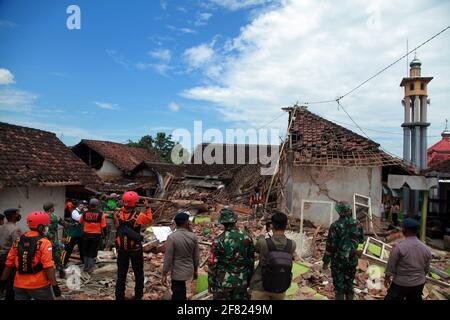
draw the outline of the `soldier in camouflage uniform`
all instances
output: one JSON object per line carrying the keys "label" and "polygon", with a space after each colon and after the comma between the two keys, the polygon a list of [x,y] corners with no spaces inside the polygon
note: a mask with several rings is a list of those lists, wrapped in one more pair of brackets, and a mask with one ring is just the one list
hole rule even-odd
{"label": "soldier in camouflage uniform", "polygon": [[59,241],[58,236],[58,226],[61,225],[66,228],[67,223],[61,218],[54,213],[55,209],[54,208],[54,204],[51,202],[46,202],[43,207],[44,211],[48,213],[50,217],[50,223],[48,226],[48,232],[46,236],[52,243],[52,253],[55,269],[59,274],[60,278],[64,278],[65,276],[62,264],[62,259],[61,255],[64,248],[62,242]]}
{"label": "soldier in camouflage uniform", "polygon": [[353,289],[353,283],[358,262],[357,249],[359,244],[364,241],[364,234],[361,226],[352,216],[351,206],[343,201],[336,204],[335,208],[339,215],[339,219],[333,223],[330,227],[327,240],[326,249],[323,259],[323,269],[326,270],[331,261],[331,270],[336,297],[336,300],[353,300],[354,296]]}
{"label": "soldier in camouflage uniform", "polygon": [[247,231],[241,231],[236,225],[237,219],[235,213],[231,210],[226,208],[221,210],[219,219],[219,223],[223,224],[225,228],[224,232],[214,239],[210,252],[210,257],[208,261],[208,265],[209,269],[208,274],[209,289],[213,294],[213,300],[244,300],[249,298],[247,291],[253,272],[254,266],[254,245],[252,240]]}

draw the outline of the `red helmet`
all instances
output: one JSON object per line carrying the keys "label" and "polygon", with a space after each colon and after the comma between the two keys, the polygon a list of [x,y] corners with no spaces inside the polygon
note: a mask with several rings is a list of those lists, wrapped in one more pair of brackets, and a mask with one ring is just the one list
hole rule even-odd
{"label": "red helmet", "polygon": [[27,223],[30,229],[36,229],[40,226],[38,225],[43,225],[45,226],[50,224],[50,217],[48,213],[44,212],[33,212],[28,215],[27,219]]}
{"label": "red helmet", "polygon": [[123,205],[129,207],[134,207],[138,201],[139,200],[139,196],[136,192],[132,191],[128,191],[123,194],[122,199]]}

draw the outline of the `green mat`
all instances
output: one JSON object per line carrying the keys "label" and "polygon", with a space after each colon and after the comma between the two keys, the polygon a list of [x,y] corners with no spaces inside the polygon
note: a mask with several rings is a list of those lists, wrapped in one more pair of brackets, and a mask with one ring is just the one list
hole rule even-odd
{"label": "green mat", "polygon": [[296,294],[299,288],[298,284],[296,282],[292,282],[290,287],[289,288],[286,292],[286,296],[291,296]]}
{"label": "green mat", "polygon": [[308,272],[310,269],[307,267],[299,263],[295,262],[293,264],[292,271],[293,275],[293,279],[294,279],[299,276],[303,274]]}
{"label": "green mat", "polygon": [[209,223],[211,222],[211,218],[209,217],[195,217],[194,219],[194,223],[198,224],[201,223]]}
{"label": "green mat", "polygon": [[446,269],[445,271],[450,277],[450,267]]}
{"label": "green mat", "polygon": [[430,272],[431,275],[433,279],[438,280],[442,279],[441,278],[439,275],[433,272]]}
{"label": "green mat", "polygon": [[381,256],[381,247],[371,243],[369,243],[368,250],[368,251],[374,255],[374,256],[379,257]]}
{"label": "green mat", "polygon": [[198,276],[197,285],[197,289],[196,293],[200,293],[205,291],[208,290],[208,275],[206,274],[199,274]]}

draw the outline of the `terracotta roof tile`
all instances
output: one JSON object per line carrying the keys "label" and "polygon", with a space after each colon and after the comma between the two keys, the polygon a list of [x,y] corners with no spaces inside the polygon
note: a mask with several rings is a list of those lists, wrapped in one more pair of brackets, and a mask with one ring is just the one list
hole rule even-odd
{"label": "terracotta roof tile", "polygon": [[292,148],[294,152],[294,163],[304,165],[327,166],[377,166],[401,164],[401,160],[391,156],[381,150],[378,144],[371,140],[355,133],[337,124],[327,120],[311,112],[305,107],[285,108],[289,111],[296,110],[296,116],[292,124],[290,131],[293,141]]}
{"label": "terracotta roof tile", "polygon": [[75,150],[81,145],[85,145],[93,150],[122,170],[128,172],[132,171],[139,164],[144,161],[160,162],[161,158],[155,153],[143,148],[133,147],[123,144],[108,141],[88,140],[83,139],[78,145],[72,148]]}
{"label": "terracotta roof tile", "polygon": [[82,161],[66,146],[58,139],[54,133],[9,124],[0,122],[0,183],[5,187],[43,185],[83,185],[95,188],[101,184],[100,179],[93,170]]}

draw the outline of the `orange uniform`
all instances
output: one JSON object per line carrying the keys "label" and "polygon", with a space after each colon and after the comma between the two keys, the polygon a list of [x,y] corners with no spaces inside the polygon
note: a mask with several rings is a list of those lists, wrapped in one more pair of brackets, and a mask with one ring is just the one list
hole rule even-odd
{"label": "orange uniform", "polygon": [[[147,208],[145,212],[139,212],[134,209],[130,212],[126,212],[123,206],[119,214],[115,214],[114,217],[116,227],[119,229],[121,225],[126,225],[133,229],[138,234],[142,225],[151,225],[153,221],[153,217],[151,208]],[[130,249],[132,250],[136,249],[140,245],[139,241],[125,237],[121,236],[119,231],[116,239],[116,243],[118,247],[126,250]]]}
{"label": "orange uniform", "polygon": [[84,233],[95,234],[100,234],[102,233],[102,229],[106,227],[107,226],[106,219],[104,214],[100,212],[92,212],[88,211],[88,212],[83,213],[79,221],[79,223],[83,225],[83,231]]}
{"label": "orange uniform", "polygon": [[[24,289],[36,289],[45,287],[51,284],[51,283],[47,276],[45,269],[54,267],[54,264],[52,254],[52,244],[47,238],[43,238],[38,241],[38,246],[32,261],[32,265],[33,267],[40,263],[42,264],[42,270],[34,274],[22,274],[16,271],[14,282],[14,287]],[[9,267],[19,269],[18,245],[20,237],[14,243],[7,257],[6,266]],[[33,231],[25,232],[25,237],[31,237],[40,236],[39,232]]]}

